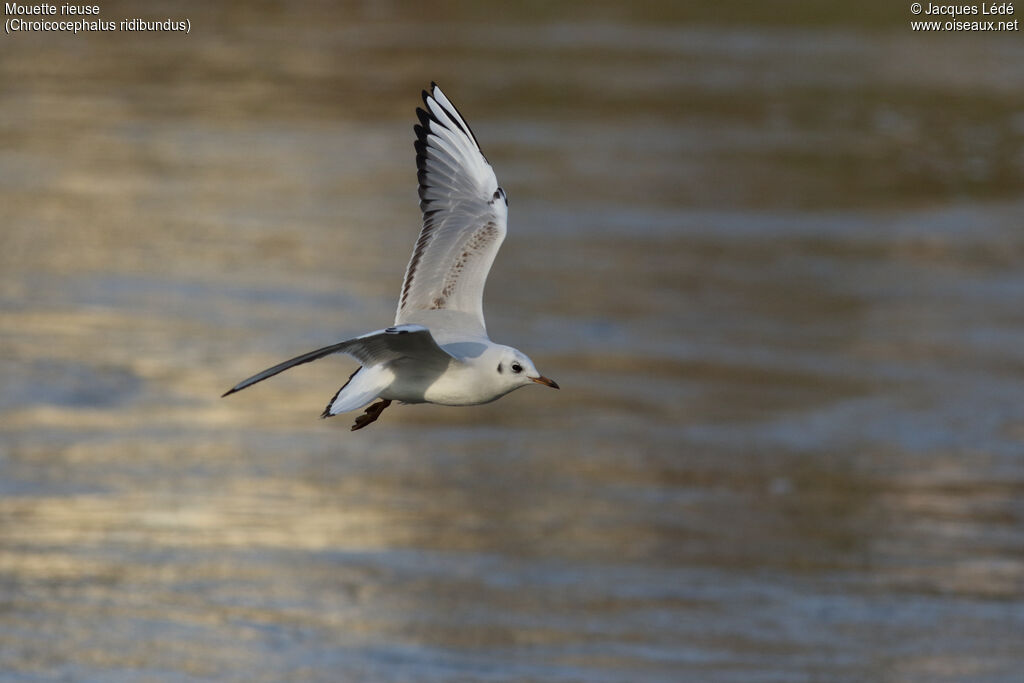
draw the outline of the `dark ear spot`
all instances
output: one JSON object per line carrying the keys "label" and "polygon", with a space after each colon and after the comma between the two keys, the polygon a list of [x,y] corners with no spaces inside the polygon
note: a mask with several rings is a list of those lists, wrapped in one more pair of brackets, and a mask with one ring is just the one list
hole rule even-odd
{"label": "dark ear spot", "polygon": [[503,364],[501,363],[499,363],[497,367],[498,374],[503,373]]}

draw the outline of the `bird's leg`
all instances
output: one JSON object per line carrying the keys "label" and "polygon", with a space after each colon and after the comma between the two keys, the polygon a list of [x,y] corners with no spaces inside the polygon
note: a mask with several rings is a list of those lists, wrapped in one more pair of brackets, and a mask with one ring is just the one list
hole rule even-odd
{"label": "bird's leg", "polygon": [[381,401],[370,406],[366,409],[364,414],[357,417],[355,423],[351,428],[352,431],[358,430],[364,428],[378,419],[383,411],[391,404],[392,400],[382,399]]}

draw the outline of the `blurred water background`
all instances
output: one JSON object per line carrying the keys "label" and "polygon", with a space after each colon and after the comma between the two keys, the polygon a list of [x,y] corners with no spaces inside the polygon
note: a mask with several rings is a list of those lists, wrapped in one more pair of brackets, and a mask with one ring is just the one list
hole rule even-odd
{"label": "blurred water background", "polygon": [[[1019,681],[1024,662],[1024,52],[1020,34],[912,34],[903,3],[730,3],[101,3],[101,18],[191,19],[192,33],[0,35],[0,676],[6,680],[483,681]],[[412,143],[418,92],[436,79],[470,121],[510,198],[510,230],[484,298],[491,336],[523,349],[563,390],[524,389],[486,407],[394,407],[369,429],[350,434],[351,417],[317,418],[355,364],[341,357],[304,366],[224,401],[218,395],[238,380],[283,358],[388,324],[419,223]]]}

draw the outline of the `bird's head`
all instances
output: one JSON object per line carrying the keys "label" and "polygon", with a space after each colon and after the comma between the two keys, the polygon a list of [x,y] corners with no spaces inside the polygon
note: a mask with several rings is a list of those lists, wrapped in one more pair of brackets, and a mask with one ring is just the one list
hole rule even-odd
{"label": "bird's head", "polygon": [[501,351],[494,371],[502,382],[513,388],[535,383],[556,389],[560,388],[556,382],[540,374],[530,359],[522,352],[511,347],[504,347]]}

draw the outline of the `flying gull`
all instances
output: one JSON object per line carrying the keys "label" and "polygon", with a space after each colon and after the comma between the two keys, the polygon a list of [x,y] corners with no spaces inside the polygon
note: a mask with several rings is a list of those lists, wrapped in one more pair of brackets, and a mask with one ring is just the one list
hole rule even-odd
{"label": "flying gull", "polygon": [[416,109],[420,123],[414,127],[422,226],[402,284],[394,326],[305,353],[267,369],[235,385],[222,396],[228,396],[293,367],[340,352],[355,358],[361,365],[323,410],[324,418],[365,407],[380,398],[355,420],[354,431],[373,423],[393,401],[458,406],[476,405],[493,401],[522,386],[535,383],[558,389],[558,383],[538,373],[532,361],[518,349],[492,342],[487,335],[482,308],[482,297],[487,275],[506,234],[508,200],[467,122],[434,82],[429,92],[422,92],[424,107]]}

